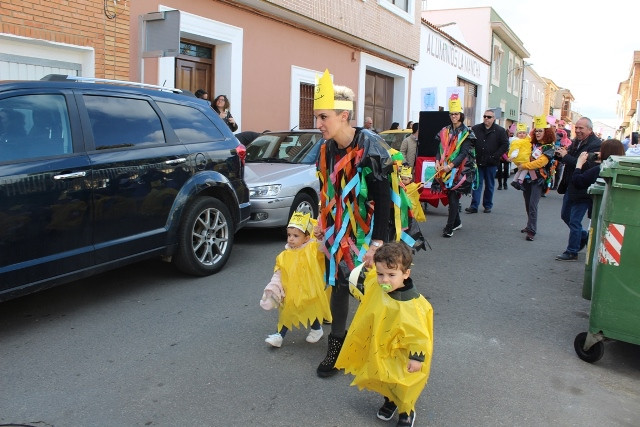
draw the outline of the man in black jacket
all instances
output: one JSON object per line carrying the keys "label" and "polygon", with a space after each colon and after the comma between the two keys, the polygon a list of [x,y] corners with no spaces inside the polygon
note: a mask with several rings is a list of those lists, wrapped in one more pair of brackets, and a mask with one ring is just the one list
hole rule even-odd
{"label": "man in black jacket", "polygon": [[592,200],[586,189],[578,189],[572,183],[572,177],[579,155],[583,152],[600,152],[601,141],[593,132],[592,121],[586,117],[582,117],[576,122],[575,127],[576,138],[568,148],[561,147],[556,150],[556,155],[565,166],[563,176],[558,190],[565,189],[561,213],[561,217],[570,230],[568,245],[564,253],[556,256],[556,260],[563,261],[575,261],[580,250],[585,247],[588,240],[588,232],[582,228],[582,220],[591,206]]}
{"label": "man in black jacket", "polygon": [[[495,181],[497,170],[497,166],[503,153],[507,152],[509,147],[508,137],[505,129],[495,123],[495,112],[492,110],[486,110],[483,116],[483,123],[475,125],[472,129],[476,137],[476,143],[475,148],[478,170],[479,181],[477,189],[473,190],[471,205],[464,210],[468,213],[477,213],[481,198],[485,213],[491,212],[493,205],[493,196],[495,185]],[[485,186],[483,194],[483,182]]]}

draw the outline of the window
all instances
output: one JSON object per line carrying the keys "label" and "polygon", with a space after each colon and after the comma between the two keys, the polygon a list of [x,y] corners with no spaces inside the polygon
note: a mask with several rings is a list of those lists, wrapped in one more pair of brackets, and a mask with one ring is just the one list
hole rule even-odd
{"label": "window", "polygon": [[300,97],[299,120],[299,129],[310,129],[314,128],[313,104],[314,98],[314,90],[315,86],[311,84],[304,83],[300,83]]}
{"label": "window", "polygon": [[507,91],[511,93],[513,93],[514,83],[514,78],[516,71],[515,67],[514,66],[514,58],[510,51],[508,57],[508,67],[509,71],[507,77]]}
{"label": "window", "polygon": [[171,126],[180,140],[186,144],[203,142],[215,140],[224,139],[224,135],[204,113],[196,108],[182,105],[164,102],[159,102],[158,105],[168,120]]}
{"label": "window", "polygon": [[492,80],[491,82],[493,85],[500,86],[501,70],[502,64],[502,60],[504,52],[500,43],[496,41],[494,41],[492,56],[492,68],[491,72]]}
{"label": "window", "polygon": [[408,12],[408,0],[386,0],[390,3],[404,11]]}
{"label": "window", "polygon": [[67,154],[73,152],[67,105],[63,95],[51,95],[43,94],[17,96],[0,100],[0,162],[20,159]]}
{"label": "window", "polygon": [[413,0],[378,0],[378,4],[382,7],[404,19],[409,22],[413,23],[415,19],[414,15],[415,1]]}
{"label": "window", "polygon": [[157,144],[166,142],[160,119],[150,104],[146,100],[103,96],[85,95],[84,100],[91,124],[96,150],[115,148],[129,147],[146,144]]}

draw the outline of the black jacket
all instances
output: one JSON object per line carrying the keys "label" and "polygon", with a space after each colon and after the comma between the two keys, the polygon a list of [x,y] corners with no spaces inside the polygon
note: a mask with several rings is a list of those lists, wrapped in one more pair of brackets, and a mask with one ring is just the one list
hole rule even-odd
{"label": "black jacket", "polygon": [[562,181],[566,183],[567,190],[566,193],[568,194],[569,200],[591,200],[591,196],[587,192],[587,188],[579,188],[574,185],[572,177],[575,170],[578,157],[583,152],[596,152],[600,151],[601,141],[593,132],[583,141],[574,140],[569,147],[566,155],[560,160],[565,166]]}
{"label": "black jacket", "polygon": [[507,152],[509,148],[509,140],[505,129],[495,123],[487,130],[482,122],[472,127],[476,139],[475,150],[477,163],[478,167],[497,166],[503,153]]}

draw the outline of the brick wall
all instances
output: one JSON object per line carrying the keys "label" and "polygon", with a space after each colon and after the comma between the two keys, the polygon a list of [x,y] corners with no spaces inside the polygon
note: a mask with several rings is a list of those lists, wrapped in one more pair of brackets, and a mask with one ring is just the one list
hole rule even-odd
{"label": "brick wall", "polygon": [[117,0],[115,7],[113,0],[106,1],[107,8],[105,13],[105,0],[0,0],[0,33],[61,43],[95,48],[95,77],[129,80],[129,40],[130,36],[129,17],[129,0]]}
{"label": "brick wall", "polygon": [[341,31],[416,61],[419,59],[420,37],[420,2],[413,0],[408,0],[415,3],[414,10],[415,22],[411,23],[379,5],[377,0],[265,0],[268,2],[333,27]]}

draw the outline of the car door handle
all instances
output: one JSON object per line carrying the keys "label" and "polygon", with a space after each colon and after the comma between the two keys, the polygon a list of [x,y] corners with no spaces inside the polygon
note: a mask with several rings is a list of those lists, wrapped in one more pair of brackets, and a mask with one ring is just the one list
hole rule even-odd
{"label": "car door handle", "polygon": [[185,158],[177,158],[179,159],[175,159],[167,160],[166,159],[165,164],[170,165],[174,165],[178,164],[185,163],[187,159]]}
{"label": "car door handle", "polygon": [[52,178],[55,180],[62,180],[79,178],[87,176],[86,175],[86,171],[81,171],[79,172],[75,172],[66,174],[56,175]]}

